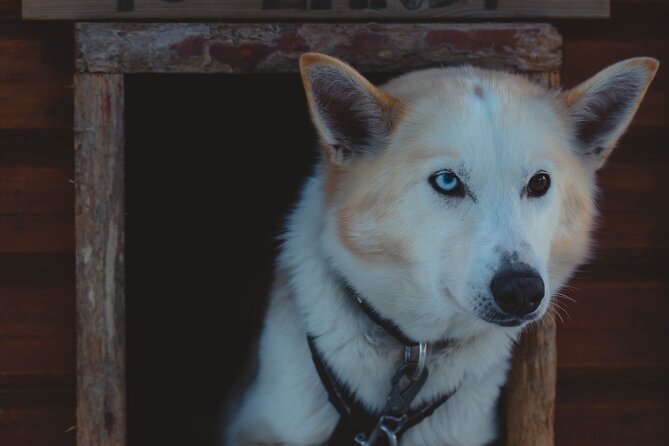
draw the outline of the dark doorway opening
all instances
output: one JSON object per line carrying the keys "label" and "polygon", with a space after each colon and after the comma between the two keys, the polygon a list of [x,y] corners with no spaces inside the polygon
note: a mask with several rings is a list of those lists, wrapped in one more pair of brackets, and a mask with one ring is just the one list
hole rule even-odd
{"label": "dark doorway opening", "polygon": [[318,154],[299,76],[293,75],[127,75],[126,106],[127,341],[128,445],[214,445],[221,403],[235,385],[252,351],[253,341],[259,331],[282,223]]}

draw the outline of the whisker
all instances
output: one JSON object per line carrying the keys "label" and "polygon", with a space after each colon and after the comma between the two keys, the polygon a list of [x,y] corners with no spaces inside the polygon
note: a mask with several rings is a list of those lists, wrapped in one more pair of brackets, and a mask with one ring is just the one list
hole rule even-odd
{"label": "whisker", "polygon": [[[552,302],[551,302],[548,308],[548,310],[552,316],[557,316],[560,320],[563,325],[565,322],[560,312],[560,310],[564,310],[558,303]],[[567,314],[565,310],[565,314],[569,315]]]}
{"label": "whisker", "polygon": [[578,303],[579,302],[575,299],[563,293],[556,293],[554,296],[558,299],[562,299],[570,301],[576,303]]}

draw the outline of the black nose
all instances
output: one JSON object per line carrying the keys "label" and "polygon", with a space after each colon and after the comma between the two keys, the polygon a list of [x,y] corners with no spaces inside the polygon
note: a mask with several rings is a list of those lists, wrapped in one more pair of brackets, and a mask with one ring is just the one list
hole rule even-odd
{"label": "black nose", "polygon": [[525,315],[531,313],[537,309],[544,295],[544,282],[538,273],[533,270],[525,270],[519,271],[515,270],[506,270],[499,273],[493,277],[490,286],[494,299],[501,309],[509,314],[516,315]]}

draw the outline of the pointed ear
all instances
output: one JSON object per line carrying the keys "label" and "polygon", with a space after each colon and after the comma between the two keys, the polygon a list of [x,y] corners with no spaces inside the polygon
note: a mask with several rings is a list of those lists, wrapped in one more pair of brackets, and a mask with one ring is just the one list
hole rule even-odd
{"label": "pointed ear", "polygon": [[659,66],[659,62],[652,58],[640,57],[621,61],[603,70],[588,80],[572,89],[562,93],[560,98],[566,109],[574,130],[575,141],[581,152],[594,169],[601,167],[630,123],[647,89]]}
{"label": "pointed ear", "polygon": [[396,117],[399,113],[400,105],[398,100],[384,93],[374,86],[350,66],[335,58],[317,53],[306,53],[300,57],[300,70],[309,105],[312,119],[322,141],[329,160],[333,163],[343,165],[358,155],[376,152],[383,144],[390,132]]}

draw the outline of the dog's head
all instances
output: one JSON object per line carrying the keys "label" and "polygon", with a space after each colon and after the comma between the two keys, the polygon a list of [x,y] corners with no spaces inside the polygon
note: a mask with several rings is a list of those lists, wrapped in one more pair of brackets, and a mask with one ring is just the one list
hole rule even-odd
{"label": "dog's head", "polygon": [[587,255],[594,212],[594,177],[629,124],[659,64],[651,58],[634,58],[613,65],[577,87],[564,92],[546,89],[520,76],[469,68],[432,69],[406,74],[377,89],[349,66],[336,59],[318,54],[305,54],[300,65],[310,109],[327,160],[322,167],[326,213],[324,245],[331,262],[380,313],[396,322],[409,336],[425,341],[471,334],[474,330],[495,327],[519,327],[544,315],[551,297]]}

